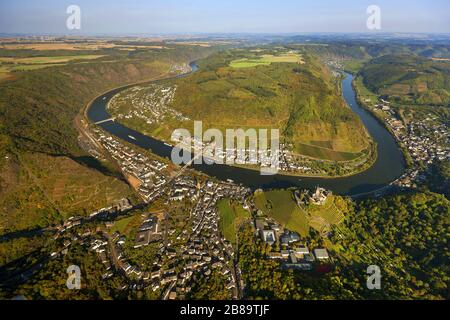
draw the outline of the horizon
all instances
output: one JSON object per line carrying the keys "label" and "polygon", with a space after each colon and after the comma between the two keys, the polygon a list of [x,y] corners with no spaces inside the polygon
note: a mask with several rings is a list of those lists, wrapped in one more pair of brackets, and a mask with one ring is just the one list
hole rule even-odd
{"label": "horizon", "polygon": [[194,36],[259,36],[257,35],[266,36],[288,36],[331,35],[340,35],[363,36],[374,37],[389,36],[393,36],[397,35],[402,36],[429,35],[433,35],[450,36],[450,32],[375,32],[370,32],[191,32],[155,33],[87,33],[72,33],[74,32],[58,33],[44,32],[40,33],[26,32],[28,33],[0,32],[0,37],[18,37],[22,36],[29,37],[49,36],[60,37],[70,37],[74,38],[81,37],[164,37],[177,36],[181,37]]}
{"label": "horizon", "polygon": [[[380,0],[375,3],[363,0],[355,1],[345,0],[335,3],[327,0],[313,5],[304,1],[287,0],[281,4],[271,0],[261,4],[254,0],[249,0],[243,3],[233,0],[223,3],[210,3],[204,0],[198,0],[191,3],[185,0],[153,1],[134,0],[123,3],[116,0],[107,2],[103,0],[92,3],[85,0],[73,1],[64,1],[46,0],[38,3],[28,0],[21,0],[13,2],[0,4],[0,34],[115,35],[146,34],[158,35],[227,34],[276,34],[335,33],[370,33],[374,34],[385,33],[444,34],[450,33],[450,2],[439,0],[431,3],[423,0],[411,1],[402,0],[391,3],[386,0]],[[66,28],[67,8],[71,5],[78,5],[81,10],[81,29],[71,31]],[[381,30],[368,30],[366,24],[368,17],[367,8],[372,5],[377,5],[381,10]]]}

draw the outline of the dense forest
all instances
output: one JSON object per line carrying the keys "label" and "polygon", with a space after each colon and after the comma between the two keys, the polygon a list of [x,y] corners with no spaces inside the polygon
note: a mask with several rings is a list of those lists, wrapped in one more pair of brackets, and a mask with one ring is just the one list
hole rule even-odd
{"label": "dense forest", "polygon": [[[254,238],[250,227],[241,232],[240,263],[247,286],[246,293],[249,298],[282,299],[448,299],[449,269],[448,239],[450,211],[449,201],[443,196],[430,193],[417,193],[394,196],[378,200],[365,200],[354,204],[347,213],[344,223],[336,227],[330,240],[333,244],[332,254],[335,268],[330,274],[319,274],[315,272],[284,271],[279,269],[276,262],[265,259],[267,249],[264,244]],[[367,269],[371,265],[378,265],[382,271],[382,290],[368,290],[366,285]]]}
{"label": "dense forest", "polygon": [[433,60],[416,56],[408,55],[387,55],[375,59],[366,64],[360,72],[364,80],[366,87],[378,94],[392,101],[403,104],[430,105],[448,106],[450,103],[450,61]]}

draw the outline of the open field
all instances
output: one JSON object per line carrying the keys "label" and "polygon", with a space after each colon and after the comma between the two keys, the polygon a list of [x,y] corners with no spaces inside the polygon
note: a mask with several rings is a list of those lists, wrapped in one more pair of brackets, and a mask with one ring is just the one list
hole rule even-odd
{"label": "open field", "polygon": [[276,190],[278,191],[261,192],[255,194],[255,204],[264,214],[273,218],[285,227],[300,234],[304,237],[309,234],[309,229],[312,228],[320,232],[329,231],[332,225],[340,223],[344,217],[342,212],[346,210],[346,203],[342,198],[335,196],[330,196],[327,201],[323,206],[314,205],[310,205],[306,207],[298,207],[291,190]]}
{"label": "open field", "polygon": [[292,191],[288,190],[280,190],[276,191],[271,191],[263,193],[259,193],[255,194],[255,205],[265,214],[273,218],[285,227],[292,231],[296,231],[303,236],[307,236],[309,232],[309,227],[307,218],[297,206],[293,197]]}
{"label": "open field", "polygon": [[236,244],[236,234],[240,225],[246,220],[250,218],[250,214],[248,211],[244,210],[242,206],[238,205],[232,204],[229,199],[223,199],[218,203],[218,207],[220,215],[220,228],[222,233],[225,238],[233,244]]}
{"label": "open field", "polygon": [[26,64],[24,65],[33,64],[45,64],[66,63],[75,60],[91,60],[103,57],[103,55],[74,55],[72,56],[58,56],[38,57],[22,58],[18,58],[0,57],[0,63],[17,64]]}
{"label": "open field", "polygon": [[69,62],[74,61],[88,61],[97,59],[103,57],[103,55],[74,55],[72,56],[59,56],[37,57],[20,58],[6,57],[0,57],[0,81],[5,80],[12,76],[11,72],[22,71],[28,71],[41,69],[49,67],[62,66]]}
{"label": "open field", "polygon": [[252,59],[248,58],[234,60],[229,63],[232,68],[250,68],[255,67],[261,65],[269,65],[273,63],[296,63],[303,64],[304,62],[299,54],[295,54],[290,53],[284,54],[278,56],[270,55],[263,55],[259,58]]}
{"label": "open field", "polygon": [[336,161],[346,161],[355,159],[361,156],[363,154],[359,153],[342,152],[331,150],[333,149],[310,145],[300,143],[296,145],[295,151],[302,155],[318,159],[322,159]]}

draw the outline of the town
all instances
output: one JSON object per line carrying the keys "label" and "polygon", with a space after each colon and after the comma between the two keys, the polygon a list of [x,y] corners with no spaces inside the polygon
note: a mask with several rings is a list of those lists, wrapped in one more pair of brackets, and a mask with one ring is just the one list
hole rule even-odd
{"label": "town", "polygon": [[408,154],[412,160],[410,167],[399,179],[392,184],[399,187],[412,188],[417,187],[425,179],[425,175],[435,161],[450,161],[450,149],[448,146],[449,136],[448,127],[444,124],[440,123],[436,117],[429,113],[426,117],[413,118],[408,120],[401,118],[395,108],[391,106],[391,102],[381,99],[381,103],[376,104],[371,107],[372,110],[383,117],[386,125],[393,134],[399,143]]}
{"label": "town", "polygon": [[[314,176],[331,175],[348,175],[366,169],[375,158],[374,153],[370,148],[353,159],[339,161],[339,172],[335,171],[336,162],[332,160],[318,159],[293,152],[293,144],[281,142],[276,150],[271,148],[261,149],[224,146],[217,145],[212,148],[209,141],[204,141],[196,136],[189,138],[181,137],[176,131],[172,134],[171,141],[164,141],[168,143],[180,143],[184,149],[196,154],[203,153],[207,159],[216,163],[221,163],[243,165],[249,167],[269,168],[273,170],[296,175]],[[137,123],[149,130],[160,132],[161,126],[174,121],[185,126],[191,119],[171,107],[177,91],[177,86],[169,86],[161,84],[153,84],[144,86],[137,86],[126,90],[116,95],[108,102],[107,109],[118,120],[132,127]]]}
{"label": "town", "polygon": [[[95,253],[103,267],[103,280],[119,275],[123,280],[120,289],[134,291],[149,288],[162,300],[188,299],[193,286],[200,278],[211,276],[214,272],[224,277],[229,296],[234,299],[242,298],[245,288],[234,247],[223,235],[220,228],[220,214],[217,203],[224,198],[240,205],[252,218],[246,221],[255,229],[255,236],[273,248],[266,258],[280,262],[280,268],[312,271],[316,265],[329,265],[332,261],[328,251],[323,247],[309,248],[307,242],[298,234],[283,227],[270,217],[261,216],[253,201],[251,190],[230,181],[224,182],[201,176],[189,169],[174,169],[165,160],[154,157],[144,151],[139,151],[98,128],[92,128],[93,136],[103,149],[96,151],[106,158],[110,156],[119,165],[120,169],[140,195],[143,202],[135,206],[127,199],[122,199],[110,207],[97,210],[86,217],[71,217],[62,225],[57,227],[54,239],[62,243],[62,248],[51,253],[50,260],[66,254],[70,246],[78,244]],[[329,192],[319,187],[314,193],[308,191],[298,192],[298,205],[305,205],[312,203],[319,206],[326,202]],[[132,233],[117,226],[131,218],[136,226]],[[161,203],[157,210],[150,210],[157,203]]]}

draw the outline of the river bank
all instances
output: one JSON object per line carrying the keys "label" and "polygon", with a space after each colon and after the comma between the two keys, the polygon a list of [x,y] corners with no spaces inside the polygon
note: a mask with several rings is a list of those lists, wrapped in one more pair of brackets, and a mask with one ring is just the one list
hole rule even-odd
{"label": "river bank", "polygon": [[[342,89],[345,100],[349,106],[361,119],[377,145],[377,152],[378,156],[373,166],[361,173],[347,177],[332,178],[306,177],[300,180],[298,176],[277,175],[271,176],[263,176],[257,171],[244,168],[213,164],[214,165],[193,165],[194,169],[224,181],[229,179],[254,189],[270,189],[296,187],[301,188],[314,188],[319,185],[341,195],[350,195],[375,192],[388,186],[404,172],[404,162],[402,154],[393,136],[367,111],[362,108],[356,101],[356,95],[352,86],[353,76],[347,73],[342,82]],[[115,122],[110,122],[99,125],[102,129],[128,142],[143,148],[148,149],[160,156],[170,159],[172,147],[161,142]],[[92,123],[111,118],[106,109],[108,101],[122,89],[115,89],[97,98],[87,110],[87,116]],[[194,63],[193,72],[197,68]],[[135,138],[130,140],[130,136]]]}

